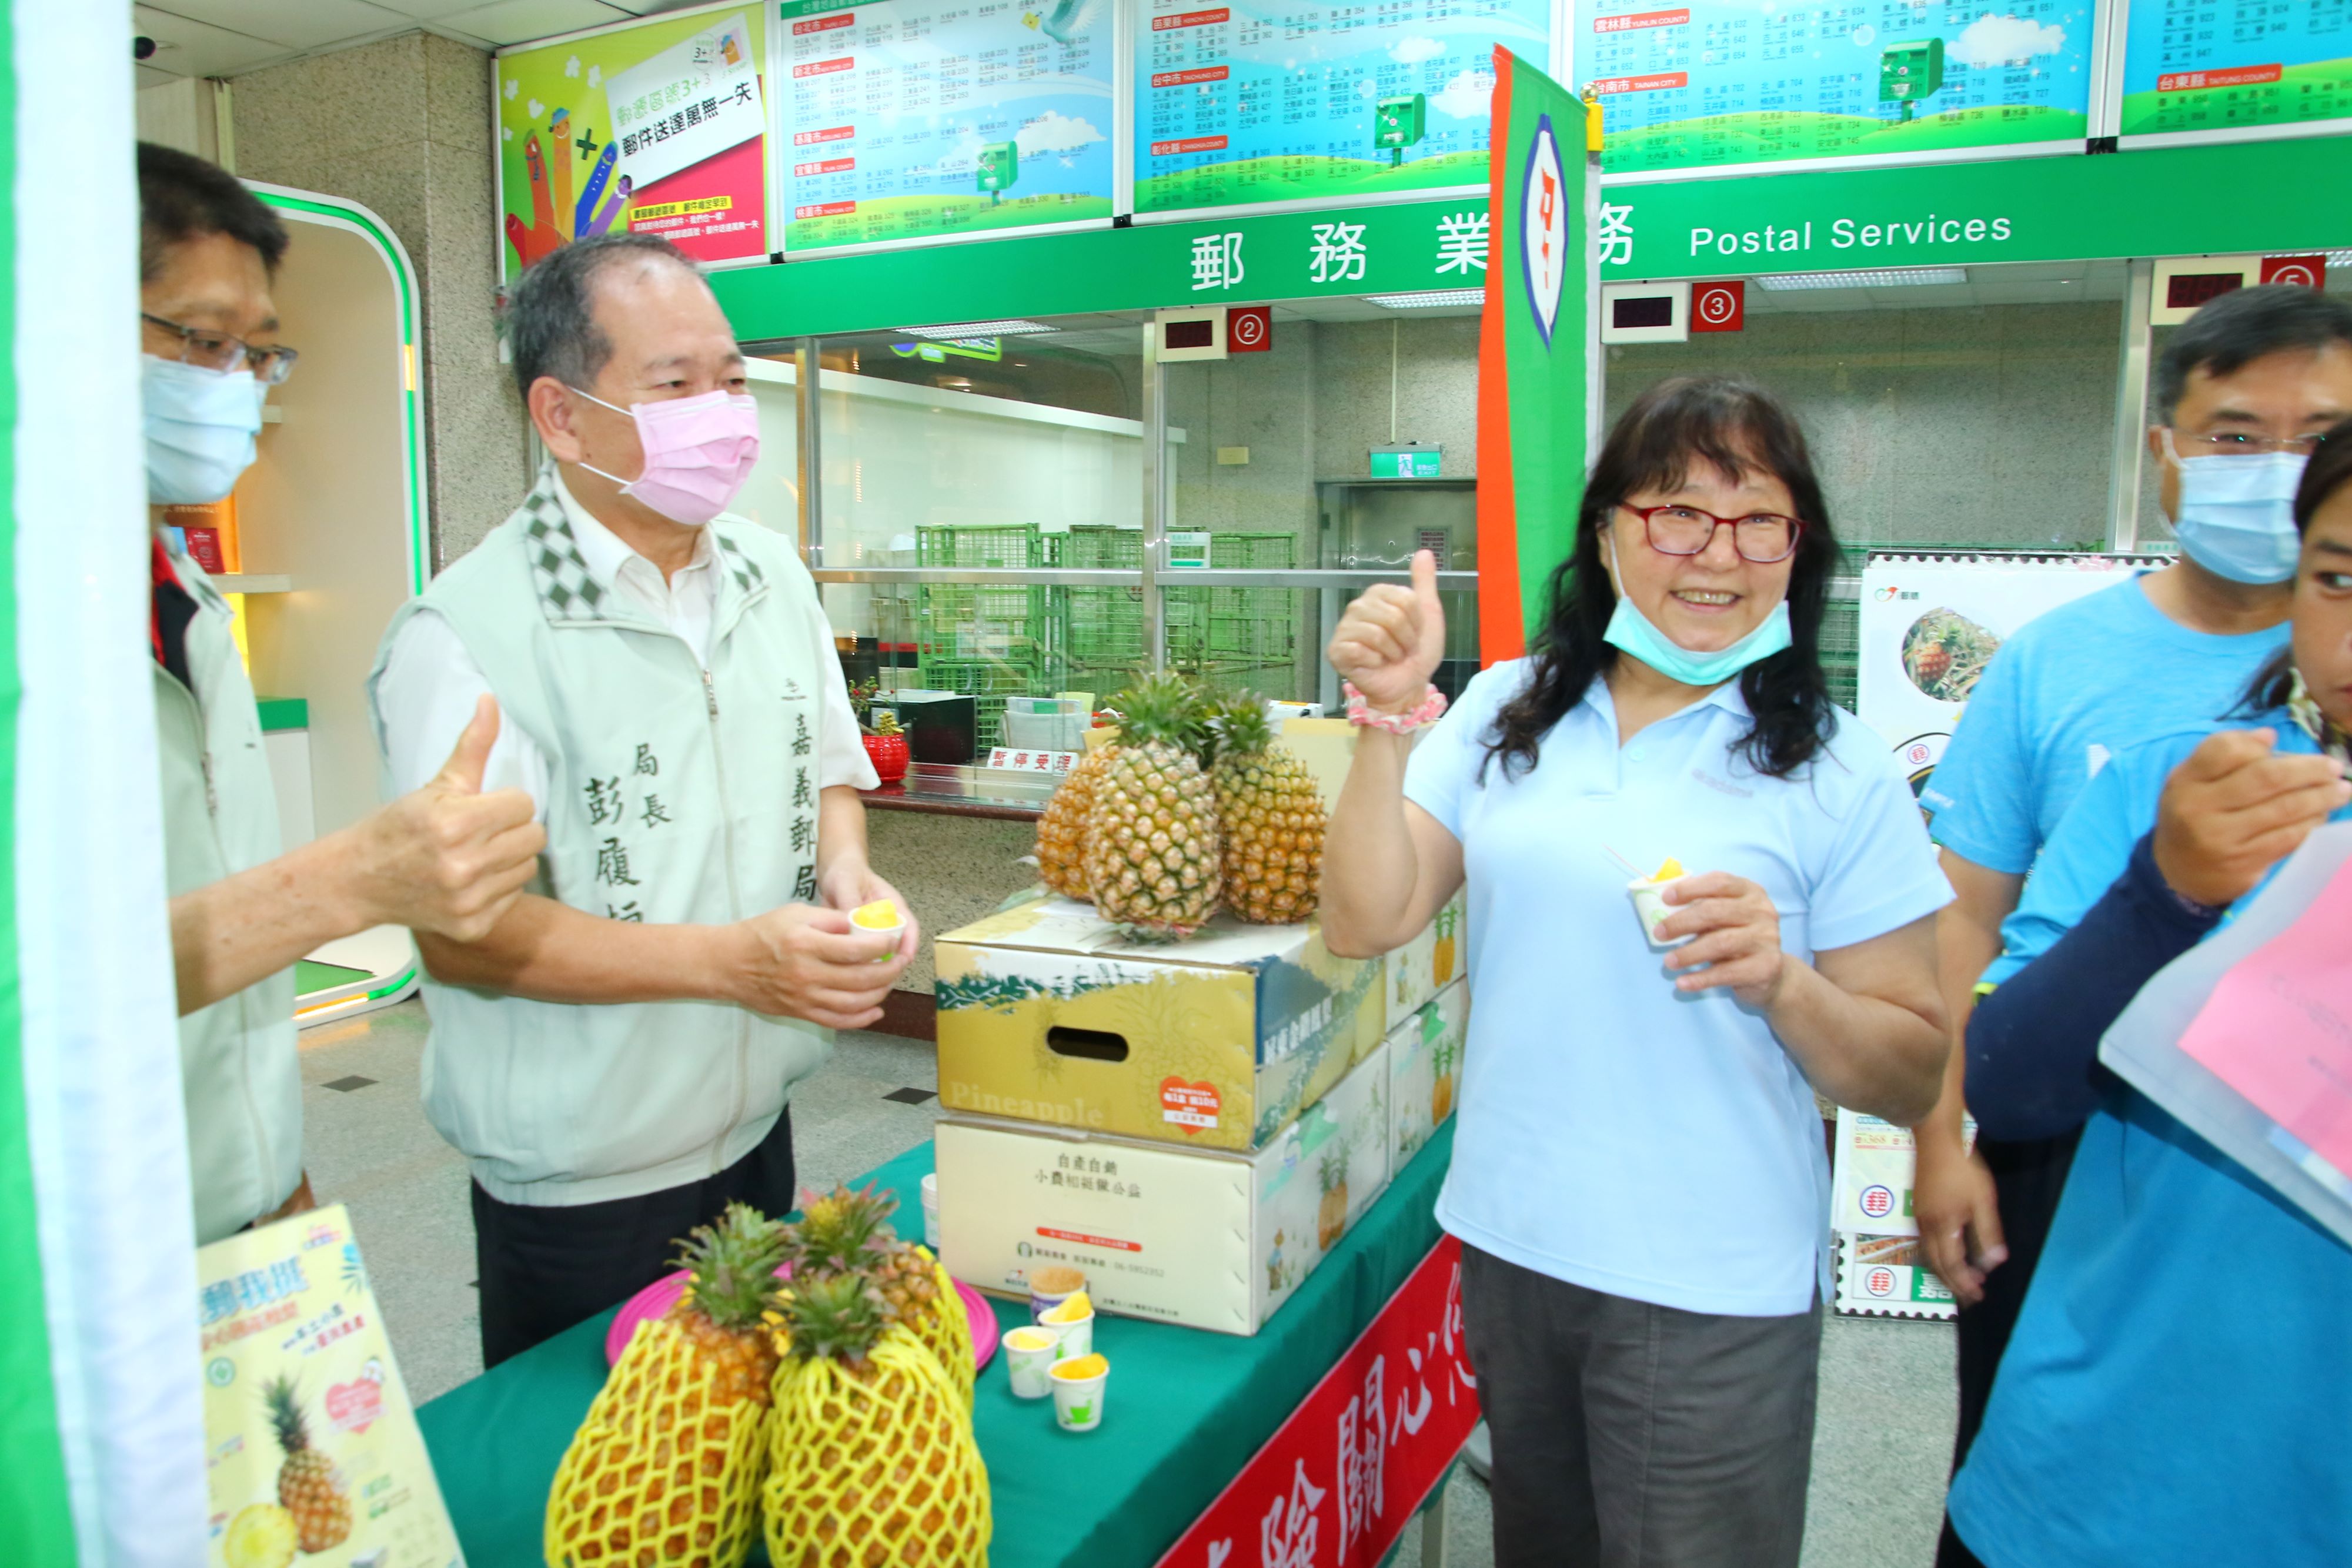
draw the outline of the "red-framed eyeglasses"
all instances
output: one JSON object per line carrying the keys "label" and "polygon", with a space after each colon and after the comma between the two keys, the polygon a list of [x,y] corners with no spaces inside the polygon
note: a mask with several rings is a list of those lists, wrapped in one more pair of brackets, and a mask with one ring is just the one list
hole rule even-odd
{"label": "red-framed eyeglasses", "polygon": [[1771,564],[1788,559],[1796,549],[1804,526],[1800,518],[1779,514],[1757,512],[1736,518],[1724,518],[1701,508],[1682,505],[1641,507],[1620,502],[1621,507],[1643,519],[1649,545],[1658,552],[1679,557],[1696,557],[1709,548],[1717,528],[1730,527],[1736,551],[1743,559],[1755,564]]}

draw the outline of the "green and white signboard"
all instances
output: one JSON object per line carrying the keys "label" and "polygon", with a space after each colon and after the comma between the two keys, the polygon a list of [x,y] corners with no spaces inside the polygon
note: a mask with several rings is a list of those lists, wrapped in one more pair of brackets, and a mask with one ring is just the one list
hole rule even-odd
{"label": "green and white signboard", "polygon": [[1370,476],[1374,479],[1402,480],[1434,479],[1442,476],[1442,447],[1402,446],[1373,449],[1370,455]]}

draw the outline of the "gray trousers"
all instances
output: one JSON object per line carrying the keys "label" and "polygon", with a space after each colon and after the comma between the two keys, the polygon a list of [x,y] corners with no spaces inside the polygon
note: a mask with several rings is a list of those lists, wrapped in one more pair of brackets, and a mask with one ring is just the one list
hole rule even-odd
{"label": "gray trousers", "polygon": [[1495,1558],[1499,1568],[1796,1568],[1801,1546],[1815,1416],[1821,1307],[1790,1317],[1744,1317],[1689,1312],[1591,1291],[1522,1268],[1464,1245],[1463,1305],[1466,1340],[1492,1440]]}

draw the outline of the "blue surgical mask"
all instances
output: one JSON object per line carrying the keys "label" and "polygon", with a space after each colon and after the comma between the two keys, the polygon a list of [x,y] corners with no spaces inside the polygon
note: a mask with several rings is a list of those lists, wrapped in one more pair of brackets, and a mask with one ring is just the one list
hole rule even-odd
{"label": "blue surgical mask", "polygon": [[[1693,652],[1673,642],[1636,607],[1630,594],[1620,591],[1603,641],[1635,657],[1669,678],[1691,686],[1712,686],[1728,680],[1745,668],[1791,646],[1792,635],[1789,611],[1785,597],[1758,626],[1727,648],[1713,652]],[[1611,544],[1612,567],[1615,563],[1613,539]]]}
{"label": "blue surgical mask", "polygon": [[261,426],[262,390],[250,371],[220,371],[152,355],[143,356],[142,392],[148,497],[151,504],[216,502],[227,496],[256,456],[256,437]]}
{"label": "blue surgical mask", "polygon": [[2275,584],[2291,580],[2299,559],[2300,538],[2293,519],[2293,502],[2308,458],[2292,452],[2174,458],[2179,474],[2178,514],[2172,527],[2182,549],[2200,565],[2230,580],[2250,584]]}

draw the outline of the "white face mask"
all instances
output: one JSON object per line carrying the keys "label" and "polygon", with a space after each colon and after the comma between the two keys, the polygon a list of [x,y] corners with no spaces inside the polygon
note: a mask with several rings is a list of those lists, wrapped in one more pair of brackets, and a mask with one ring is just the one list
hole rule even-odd
{"label": "white face mask", "polygon": [[2293,518],[2293,502],[2309,458],[2293,452],[2181,457],[2174,448],[2169,429],[2164,440],[2179,471],[2179,506],[2172,528],[2183,551],[2209,570],[2231,580],[2250,584],[2275,584],[2292,580],[2299,559],[2301,540]]}
{"label": "white face mask", "polygon": [[152,355],[142,355],[142,402],[149,502],[155,504],[215,502],[226,497],[255,459],[264,391],[249,370],[215,371]]}

